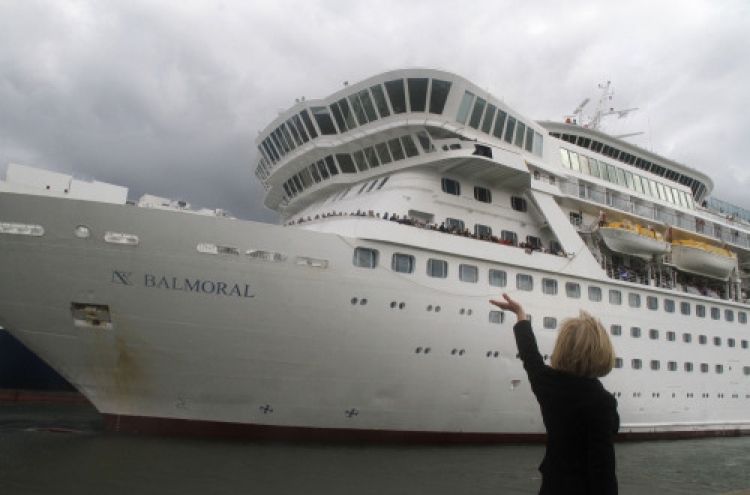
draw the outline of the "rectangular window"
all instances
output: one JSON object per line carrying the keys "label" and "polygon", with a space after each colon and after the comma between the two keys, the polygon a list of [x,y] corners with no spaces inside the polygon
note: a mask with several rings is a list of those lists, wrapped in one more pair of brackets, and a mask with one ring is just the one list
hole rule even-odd
{"label": "rectangular window", "polygon": [[733,348],[736,346],[736,342],[734,338],[728,338],[727,341],[727,345],[728,347]]}
{"label": "rectangular window", "polygon": [[373,147],[365,147],[364,150],[365,157],[371,168],[378,167],[380,164],[376,151]]}
{"label": "rectangular window", "polygon": [[441,178],[441,185],[442,191],[448,194],[459,196],[460,194],[460,183],[455,180],[447,178]]}
{"label": "rectangular window", "polygon": [[475,186],[474,189],[474,198],[478,201],[485,203],[491,203],[492,199],[491,191],[488,189],[483,187]]}
{"label": "rectangular window", "polygon": [[389,109],[382,86],[377,85],[370,88],[374,98],[376,106],[381,118],[389,117],[390,113]]}
{"label": "rectangular window", "polygon": [[569,169],[572,168],[572,167],[568,150],[563,148],[560,148],[561,156],[561,160],[564,167]]}
{"label": "rectangular window", "polygon": [[632,369],[634,369],[638,370],[642,368],[642,361],[639,359],[632,359],[631,361],[631,365]]}
{"label": "rectangular window", "polygon": [[353,161],[351,155],[347,154],[337,154],[336,157],[337,160],[342,173],[347,174],[356,173],[357,171]]}
{"label": "rectangular window", "polygon": [[407,83],[409,92],[410,112],[424,112],[426,108],[427,94],[429,79],[425,78],[408,78]]}
{"label": "rectangular window", "polygon": [[504,319],[504,313],[500,311],[490,311],[489,314],[489,322],[492,323],[498,324],[503,323]]}
{"label": "rectangular window", "polygon": [[734,320],[734,313],[732,310],[728,309],[726,309],[725,312],[725,320],[728,322],[733,322]]}
{"label": "rectangular window", "polygon": [[388,146],[394,161],[398,161],[404,159],[405,155],[399,139],[395,138],[388,141]]}
{"label": "rectangular window", "polygon": [[466,91],[462,98],[462,99],[456,119],[456,121],[462,124],[465,124],[474,99],[474,94],[468,91]]}
{"label": "rectangular window", "polygon": [[617,290],[610,290],[609,293],[609,300],[610,304],[615,305],[621,305],[622,303],[622,295],[621,291]]}
{"label": "rectangular window", "polygon": [[525,136],[526,126],[525,124],[519,121],[517,125],[517,129],[515,138],[514,145],[520,148],[524,147],[523,146],[523,141]]}
{"label": "rectangular window", "polygon": [[531,275],[519,273],[516,278],[517,286],[517,290],[529,291],[533,291],[533,279]]}
{"label": "rectangular window", "polygon": [[692,372],[693,370],[693,363],[691,362],[685,362],[684,365],[684,371],[687,372]]}
{"label": "rectangular window", "polygon": [[698,340],[699,344],[704,345],[708,344],[707,343],[707,336],[703,335],[699,335],[699,339]]}
{"label": "rectangular window", "polygon": [[629,306],[635,308],[639,308],[641,305],[641,298],[640,294],[634,293],[630,293],[629,292],[628,297]]}
{"label": "rectangular window", "polygon": [[513,209],[514,210],[522,212],[526,212],[527,210],[527,204],[525,199],[520,197],[512,196],[511,199],[511,205]]}
{"label": "rectangular window", "polygon": [[[373,102],[367,89],[363,89],[358,93],[367,121],[370,122],[377,120],[378,118]],[[364,124],[364,122],[361,123]]]}
{"label": "rectangular window", "polygon": [[406,102],[404,83],[403,79],[396,80],[385,82],[386,91],[389,98],[394,113],[397,114],[405,113],[407,111]]}
{"label": "rectangular window", "polygon": [[668,364],[668,370],[671,371],[676,371],[677,369],[677,362],[671,361],[669,361]]}
{"label": "rectangular window", "polygon": [[476,129],[479,127],[479,124],[485,108],[486,102],[483,98],[477,97],[471,115],[469,122],[469,126]]}
{"label": "rectangular window", "polygon": [[658,301],[657,297],[653,296],[647,296],[647,308],[650,310],[654,310],[652,311],[658,310]]}
{"label": "rectangular window", "polygon": [[415,261],[415,257],[411,255],[400,253],[394,253],[392,257],[392,262],[391,267],[393,271],[401,273],[413,273],[414,269]]}
{"label": "rectangular window", "polygon": [[684,333],[682,337],[683,337],[683,342],[687,343],[691,343],[692,341],[692,334],[690,333]]}
{"label": "rectangular window", "polygon": [[434,278],[446,278],[448,273],[448,265],[446,261],[442,260],[434,259],[430,258],[427,262],[427,275]]}
{"label": "rectangular window", "polygon": [[599,287],[593,286],[589,286],[588,290],[589,300],[593,302],[601,302],[602,300],[602,289]]}
{"label": "rectangular window", "polygon": [[581,297],[581,291],[579,283],[570,282],[566,282],[566,293],[567,297],[577,299]]}
{"label": "rectangular window", "polygon": [[709,371],[709,365],[706,363],[701,363],[700,366],[700,371],[703,373],[708,373]]}
{"label": "rectangular window", "polygon": [[496,138],[501,139],[503,135],[504,126],[507,115],[503,110],[498,110],[493,130],[493,134]]}
{"label": "rectangular window", "polygon": [[747,313],[742,311],[739,311],[738,314],[738,319],[739,323],[743,324],[747,324],[748,319],[747,317]]}
{"label": "rectangular window", "polygon": [[[355,116],[359,125],[363,125],[367,123],[368,119],[365,113],[363,106],[360,101],[359,95],[355,93],[349,96],[349,102]],[[352,127],[350,124],[350,130]],[[363,92],[367,93],[366,91]]]}
{"label": "rectangular window", "polygon": [[714,320],[719,320],[721,316],[721,312],[719,308],[715,307],[711,307],[711,318]]}
{"label": "rectangular window", "polygon": [[377,266],[378,258],[378,250],[368,248],[358,247],[354,250],[353,262],[354,266],[373,269]]}
{"label": "rectangular window", "polygon": [[673,343],[676,339],[676,333],[673,331],[667,331],[666,337],[667,335],[667,341],[672,341]]}
{"label": "rectangular window", "polygon": [[652,340],[657,340],[659,337],[659,331],[655,329],[650,329],[649,332],[649,338]]}
{"label": "rectangular window", "polygon": [[622,332],[622,327],[619,325],[611,325],[610,330],[611,335],[616,336],[621,336]]}
{"label": "rectangular window", "polygon": [[492,231],[491,227],[484,225],[478,224],[474,224],[474,231],[475,235],[481,239],[485,239],[492,235]]}
{"label": "rectangular window", "polygon": [[492,126],[495,115],[496,110],[497,110],[495,106],[491,104],[488,104],[485,113],[482,123],[481,129],[483,133],[489,134]]}
{"label": "rectangular window", "polygon": [[320,130],[323,135],[336,135],[337,132],[328,110],[326,107],[311,107],[311,110]]}
{"label": "rectangular window", "polygon": [[681,310],[681,314],[690,316],[691,312],[691,304],[688,302],[681,302],[680,305]]}
{"label": "rectangular window", "polygon": [[542,289],[544,294],[553,295],[557,295],[558,291],[558,284],[557,280],[548,278],[542,278]]}
{"label": "rectangular window", "polygon": [[706,316],[706,307],[703,305],[697,304],[695,308],[696,310],[696,316],[700,317],[701,318],[705,318]]}
{"label": "rectangular window", "polygon": [[670,313],[674,313],[675,311],[675,301],[670,299],[664,299],[664,308],[665,312]]}
{"label": "rectangular window", "polygon": [[496,287],[505,287],[507,284],[507,273],[502,270],[490,269],[489,271],[488,280],[490,285]]}
{"label": "rectangular window", "polygon": [[453,231],[464,232],[465,228],[463,220],[450,218],[446,218],[445,224],[449,231]]}
{"label": "rectangular window", "polygon": [[719,337],[714,337],[713,340],[714,345],[717,346],[721,346],[722,344],[722,339]]}
{"label": "rectangular window", "polygon": [[451,88],[452,82],[433,79],[430,97],[430,105],[429,109],[430,113],[438,114],[442,114],[448,96]]}
{"label": "rectangular window", "polygon": [[516,117],[509,116],[506,128],[504,140],[508,143],[512,143],[515,129],[516,121]]}
{"label": "rectangular window", "polygon": [[543,320],[543,327],[546,329],[555,329],[557,326],[557,319],[553,317],[544,317]]}
{"label": "rectangular window", "polygon": [[369,169],[365,157],[364,152],[360,150],[355,152],[353,154],[356,165],[359,172],[363,172]]}
{"label": "rectangular window", "polygon": [[660,369],[660,361],[656,360],[651,360],[650,363],[650,369],[656,371]]}
{"label": "rectangular window", "polygon": [[623,366],[623,362],[622,358],[618,358],[620,357],[616,358],[615,357],[615,361],[614,368],[622,368]]}
{"label": "rectangular window", "polygon": [[465,264],[459,264],[459,278],[462,282],[473,283],[478,283],[478,270],[477,266]]}
{"label": "rectangular window", "polygon": [[379,143],[375,145],[375,146],[379,159],[380,163],[383,165],[389,164],[392,160],[386,143]]}
{"label": "rectangular window", "polygon": [[515,232],[505,230],[501,230],[501,241],[506,244],[516,246],[518,242],[517,235]]}
{"label": "rectangular window", "polygon": [[408,135],[401,137],[401,141],[405,150],[407,157],[414,157],[419,155],[419,152],[411,136]]}
{"label": "rectangular window", "polygon": [[639,327],[631,327],[631,337],[636,338],[640,338],[641,336],[641,328]]}

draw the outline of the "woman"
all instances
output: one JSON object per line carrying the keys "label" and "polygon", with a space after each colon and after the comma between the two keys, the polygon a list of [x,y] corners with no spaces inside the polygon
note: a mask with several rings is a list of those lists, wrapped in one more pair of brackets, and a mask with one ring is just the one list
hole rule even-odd
{"label": "woman", "polygon": [[541,495],[575,494],[606,495],[617,494],[618,490],[615,468],[614,437],[619,428],[619,416],[617,412],[617,402],[611,394],[604,389],[598,378],[608,374],[614,365],[615,357],[611,341],[601,323],[583,310],[578,317],[566,319],[562,323],[551,358],[551,366],[545,365],[527,316],[522,306],[503,293],[504,301],[489,301],[497,307],[515,313],[518,321],[513,328],[519,353],[534,393],[540,405],[542,416],[547,432],[547,444],[545,456],[539,468],[542,475]]}

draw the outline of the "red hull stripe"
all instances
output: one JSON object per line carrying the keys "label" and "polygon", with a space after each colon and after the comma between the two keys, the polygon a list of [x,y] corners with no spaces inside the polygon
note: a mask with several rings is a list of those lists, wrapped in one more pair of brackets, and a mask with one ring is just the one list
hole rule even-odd
{"label": "red hull stripe", "polygon": [[[119,433],[204,437],[231,439],[242,439],[262,441],[297,442],[344,442],[451,444],[531,443],[543,443],[546,435],[530,433],[479,433],[457,432],[432,432],[299,427],[266,425],[179,419],[103,414],[107,431]],[[616,440],[626,441],[713,437],[739,436],[750,432],[737,429],[730,430],[706,430],[638,433],[620,433]]]}

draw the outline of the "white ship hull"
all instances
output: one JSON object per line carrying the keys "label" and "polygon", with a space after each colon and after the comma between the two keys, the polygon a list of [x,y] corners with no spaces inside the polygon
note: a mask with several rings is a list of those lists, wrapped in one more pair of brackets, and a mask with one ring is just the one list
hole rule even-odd
{"label": "white ship hull", "polygon": [[[602,383],[618,399],[622,438],[728,435],[750,432],[750,352],[748,312],[740,280],[718,281],[689,275],[723,300],[680,291],[693,280],[661,259],[635,260],[653,248],[632,242],[615,255],[601,249],[590,231],[575,226],[590,225],[607,215],[629,223],[675,222],[687,232],[705,226],[710,237],[729,232],[741,266],[750,263],[750,229],[696,208],[713,187],[709,176],[584,126],[533,122],[463,78],[441,71],[412,69],[386,73],[346,86],[324,100],[303,99],[281,113],[257,136],[256,176],[265,187],[264,205],[280,213],[284,227],[224,218],[218,211],[190,212],[187,204],[150,196],[125,206],[126,188],[11,165],[0,187],[0,324],[64,376],[103,413],[111,430],[330,440],[501,441],[542,440],[545,428],[516,351],[512,327],[488,301],[506,292],[521,300],[533,323],[542,354],[550,355],[562,319],[584,309],[599,317],[610,332],[619,361]],[[610,279],[621,266],[634,275],[629,281]],[[404,224],[377,217],[399,215]]]}
{"label": "white ship hull", "polygon": [[[249,222],[124,206],[0,193],[2,218],[44,227],[44,236],[0,235],[0,323],[49,363],[91,400],[114,431],[149,431],[279,438],[481,441],[540,439],[545,428],[516,353],[510,322],[489,323],[490,299],[501,291],[465,284],[458,290],[381,269],[369,270],[351,266],[353,246],[379,246],[384,254],[399,247],[396,238],[408,239],[411,246],[446,236],[395,224],[375,226],[387,237],[392,229],[394,245]],[[619,391],[623,435],[681,436],[735,434],[750,427],[745,401],[697,401],[675,392],[703,389],[694,376],[618,369],[604,380],[608,390]],[[563,301],[535,293],[526,297],[543,353],[549,353],[556,333],[540,328],[543,315],[565,316],[578,312]],[[483,267],[505,267],[511,280],[520,269],[540,277],[545,272],[493,262],[484,250],[500,248],[509,260],[529,258],[522,250],[451,237],[456,252],[467,251]],[[77,322],[71,313],[71,304],[108,306],[112,324]],[[738,364],[709,387],[713,392],[750,394]],[[610,307],[603,322],[625,321],[633,325],[653,326],[653,316]],[[208,242],[241,247],[240,255],[212,255],[196,251],[196,245]],[[139,236],[138,246],[104,243],[102,233],[115,231]],[[244,249],[259,249],[286,254],[287,259],[278,262],[248,259]],[[671,355],[674,342],[650,342],[649,356]],[[619,355],[636,354],[644,342],[616,341]],[[78,225],[86,225],[94,235],[84,240],[72,234]],[[535,253],[545,263],[566,263],[568,259]],[[587,280],[604,288],[629,286],[606,280]],[[601,311],[602,302],[581,301],[582,308]],[[325,268],[310,266],[309,259],[328,262]],[[722,334],[742,338],[738,330],[727,328]],[[720,349],[712,359],[726,360]]]}

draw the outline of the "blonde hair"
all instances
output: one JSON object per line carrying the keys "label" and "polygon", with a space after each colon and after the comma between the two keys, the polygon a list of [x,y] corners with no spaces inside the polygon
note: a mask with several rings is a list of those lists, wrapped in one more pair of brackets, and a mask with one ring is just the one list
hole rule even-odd
{"label": "blonde hair", "polygon": [[563,371],[575,376],[594,378],[605,376],[612,370],[615,362],[615,355],[612,343],[605,329],[600,321],[581,309],[579,317],[573,317],[563,320],[551,358],[551,364],[552,368]]}

